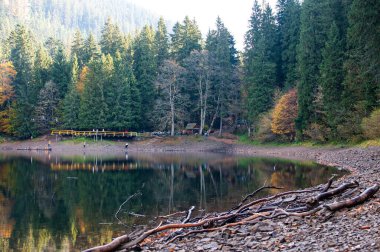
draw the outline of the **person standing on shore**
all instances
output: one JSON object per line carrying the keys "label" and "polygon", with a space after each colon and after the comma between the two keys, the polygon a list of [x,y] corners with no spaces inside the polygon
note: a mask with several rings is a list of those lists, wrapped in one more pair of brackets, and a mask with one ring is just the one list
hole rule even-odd
{"label": "person standing on shore", "polygon": [[86,142],[83,143],[83,148],[87,147],[86,146]]}

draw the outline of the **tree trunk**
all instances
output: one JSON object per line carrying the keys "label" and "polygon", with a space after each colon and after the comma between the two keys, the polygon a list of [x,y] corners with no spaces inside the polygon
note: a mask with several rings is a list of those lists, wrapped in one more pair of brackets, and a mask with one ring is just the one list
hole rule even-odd
{"label": "tree trunk", "polygon": [[223,136],[222,135],[222,131],[223,123],[222,113],[220,113],[220,124],[219,133],[219,137]]}

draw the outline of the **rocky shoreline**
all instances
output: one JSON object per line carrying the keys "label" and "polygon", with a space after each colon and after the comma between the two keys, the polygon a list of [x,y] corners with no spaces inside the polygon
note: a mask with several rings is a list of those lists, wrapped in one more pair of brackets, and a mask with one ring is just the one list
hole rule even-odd
{"label": "rocky shoreline", "polygon": [[[255,224],[227,228],[222,231],[194,235],[167,245],[159,241],[142,247],[143,251],[380,251],[380,193],[378,192],[370,201],[355,207],[338,211],[331,216],[319,215],[303,217],[287,217],[280,220],[265,220]],[[277,148],[265,149],[267,156],[285,156],[311,159],[322,164],[336,166],[352,172],[333,184],[337,185],[345,181],[357,181],[360,185],[353,195],[357,194],[373,184],[380,184],[380,148],[375,148],[359,149],[355,148],[351,149],[335,150],[310,149],[306,151],[302,148],[302,154],[300,148]],[[242,149],[236,148],[236,152],[247,154],[251,153],[260,155],[264,153],[263,149],[246,148]]]}
{"label": "rocky shoreline", "polygon": [[[227,228],[221,231],[193,235],[166,245],[163,241],[157,240],[152,243],[143,243],[141,249],[145,251],[304,251],[380,251],[380,193],[378,192],[371,200],[361,205],[336,212],[331,216],[316,215],[305,217],[288,217],[278,220],[265,220],[255,224]],[[380,184],[380,147],[342,149],[338,148],[275,147],[259,147],[220,141],[213,139],[202,139],[198,141],[190,140],[165,140],[155,139],[130,143],[128,150],[132,152],[168,152],[172,151],[181,152],[220,152],[240,155],[276,157],[303,160],[312,160],[324,165],[335,166],[339,168],[349,170],[349,174],[334,182],[333,186],[337,186],[343,182],[356,181],[360,184],[353,196],[375,184]],[[125,153],[124,142],[112,144],[91,144],[85,147],[88,154],[100,153],[105,154]],[[83,151],[83,146],[79,144],[73,144],[62,142],[52,142],[53,154],[66,155],[76,154]],[[32,141],[0,144],[0,153],[19,153],[15,149],[31,146],[39,146],[45,144],[47,139]]]}

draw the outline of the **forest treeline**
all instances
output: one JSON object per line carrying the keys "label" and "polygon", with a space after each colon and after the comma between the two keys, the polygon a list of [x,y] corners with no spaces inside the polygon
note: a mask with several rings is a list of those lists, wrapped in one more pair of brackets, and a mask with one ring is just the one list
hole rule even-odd
{"label": "forest treeline", "polygon": [[216,27],[203,39],[196,21],[187,17],[173,26],[172,32],[168,32],[164,19],[160,19],[156,27],[147,25],[134,34],[123,34],[117,24],[108,19],[102,28],[99,43],[93,35],[84,36],[77,30],[69,49],[53,38],[42,42],[24,26],[16,25],[10,36],[1,43],[1,112],[0,131],[4,134],[10,134],[23,138],[45,133],[52,128],[126,130],[147,131],[162,130],[169,131],[173,134],[192,121],[200,125],[200,134],[212,129],[247,130],[252,137],[264,141],[288,141],[310,139],[317,141],[354,140],[380,137],[380,114],[379,110],[380,90],[380,47],[379,18],[380,2],[375,0],[305,0],[302,4],[295,0],[278,0],[276,15],[268,4],[263,6],[254,1],[243,53],[236,50],[234,39],[219,17],[216,21]]}

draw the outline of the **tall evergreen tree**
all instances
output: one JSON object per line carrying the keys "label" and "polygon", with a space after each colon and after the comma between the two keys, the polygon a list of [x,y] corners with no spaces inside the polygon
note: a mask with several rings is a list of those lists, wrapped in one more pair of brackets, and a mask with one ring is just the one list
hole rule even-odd
{"label": "tall evergreen tree", "polygon": [[145,130],[151,129],[151,125],[149,125],[149,113],[153,107],[155,96],[154,82],[156,77],[157,72],[157,68],[155,55],[154,40],[154,32],[151,26],[145,26],[137,37],[134,44],[134,52],[133,56],[134,68],[134,72],[142,102],[141,107],[141,119],[145,126]]}
{"label": "tall evergreen tree", "polygon": [[15,135],[24,138],[29,137],[35,134],[34,130],[34,120],[32,117],[34,106],[31,96],[34,83],[33,77],[34,69],[34,54],[32,42],[32,38],[26,28],[18,24],[15,29],[11,34],[9,39],[11,51],[10,52],[10,58],[14,66],[17,73],[14,83],[15,97],[16,101],[13,105],[14,113],[11,118],[11,124]]}
{"label": "tall evergreen tree", "polygon": [[202,38],[201,33],[197,24],[195,20],[191,20],[187,15],[182,23],[184,24],[176,23],[173,29],[173,34],[171,34],[172,41],[172,47],[171,49],[173,58],[177,60],[176,61],[181,63],[186,57],[188,57],[193,50],[201,50],[201,46]]}
{"label": "tall evergreen tree", "polygon": [[322,51],[322,61],[320,69],[320,81],[322,96],[322,100],[323,112],[326,118],[326,122],[332,133],[332,137],[335,138],[338,136],[337,127],[341,121],[342,117],[342,106],[341,97],[343,90],[343,86],[342,86],[344,75],[343,71],[344,49],[341,36],[340,35],[338,27],[334,21],[329,31],[325,47]]}
{"label": "tall evergreen tree", "polygon": [[329,4],[329,0],[305,0],[302,6],[301,17],[301,21],[300,40],[298,58],[298,65],[300,80],[298,87],[298,102],[299,108],[298,113],[298,117],[296,121],[296,126],[299,132],[306,128],[311,122],[317,122],[318,118],[314,106],[314,101],[317,93],[320,70],[320,66],[322,61],[322,49],[324,48],[327,38],[327,34],[333,21],[333,14]]}
{"label": "tall evergreen tree", "polygon": [[76,55],[79,66],[82,66],[85,62],[85,52],[84,41],[81,33],[78,29],[74,34],[74,38],[71,47],[71,55]]}
{"label": "tall evergreen tree", "polygon": [[223,118],[228,114],[229,107],[234,100],[233,94],[229,90],[238,89],[236,79],[236,75],[237,55],[234,43],[234,40],[232,36],[224,25],[221,19],[218,17],[216,21],[216,29],[209,32],[206,42],[206,48],[209,52],[211,61],[214,68],[213,85],[212,89],[214,103],[213,105],[214,115],[209,126],[211,128],[217,116],[219,117],[219,128],[221,134]]}
{"label": "tall evergreen tree", "polygon": [[114,67],[112,58],[110,55],[106,56],[103,54],[100,59],[91,61],[89,65],[89,70],[87,75],[81,100],[80,113],[79,115],[80,119],[80,128],[85,129],[106,129],[110,126],[107,122],[107,116],[109,112],[109,109],[107,105],[107,95],[110,95],[107,85],[112,81],[112,75]]}
{"label": "tall evergreen tree", "polygon": [[346,71],[345,85],[347,91],[345,97],[345,105],[350,107],[351,111],[356,109],[356,113],[361,113],[361,116],[367,116],[377,106],[379,106],[380,94],[380,36],[379,32],[380,26],[380,2],[375,0],[363,1],[353,0],[348,17],[349,24],[348,33],[348,59],[345,65]]}
{"label": "tall evergreen tree", "polygon": [[50,78],[49,72],[52,62],[52,60],[47,51],[46,51],[44,47],[39,47],[36,52],[34,63],[34,78],[33,95],[32,93],[31,98],[33,101],[37,101],[37,97],[40,91],[48,81]]}
{"label": "tall evergreen tree", "polygon": [[272,106],[274,90],[276,86],[277,77],[276,74],[277,73],[276,64],[277,60],[275,51],[276,35],[276,27],[274,17],[271,9],[268,4],[263,12],[261,10],[257,2],[255,0],[250,23],[250,28],[246,35],[245,70],[246,72],[245,87],[247,95],[247,101],[248,119],[251,124],[257,123],[261,114],[266,111]]}
{"label": "tall evergreen tree", "polygon": [[74,54],[71,64],[71,71],[70,82],[67,93],[63,101],[62,113],[63,127],[71,129],[77,129],[79,126],[80,97],[80,93],[78,91],[77,86],[79,75],[79,66],[76,54]]}
{"label": "tall evergreen tree", "polygon": [[279,80],[279,84],[287,90],[295,86],[297,81],[297,47],[299,43],[300,29],[300,20],[301,6],[298,0],[279,0],[277,4],[278,11],[277,13],[278,35],[278,46],[280,50],[280,55],[278,61]]}
{"label": "tall evergreen tree", "polygon": [[62,44],[61,44],[58,49],[53,60],[53,63],[51,67],[50,74],[51,79],[57,86],[59,93],[59,97],[62,99],[65,95],[67,91],[68,86],[71,80],[70,79],[70,64],[66,56],[65,50]]}
{"label": "tall evergreen tree", "polygon": [[167,30],[164,19],[161,17],[159,20],[157,27],[157,30],[155,34],[155,48],[157,56],[157,67],[160,67],[163,63],[163,61],[169,58],[169,37],[167,31]]}
{"label": "tall evergreen tree", "polygon": [[83,62],[84,64],[88,64],[89,63],[91,59],[95,59],[100,56],[100,51],[96,41],[93,35],[90,33],[84,43],[84,53]]}

